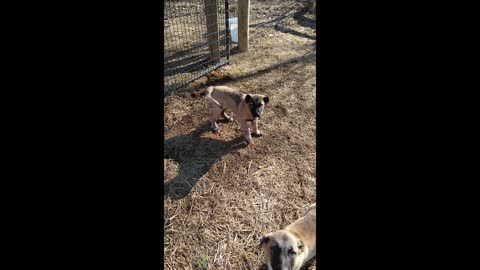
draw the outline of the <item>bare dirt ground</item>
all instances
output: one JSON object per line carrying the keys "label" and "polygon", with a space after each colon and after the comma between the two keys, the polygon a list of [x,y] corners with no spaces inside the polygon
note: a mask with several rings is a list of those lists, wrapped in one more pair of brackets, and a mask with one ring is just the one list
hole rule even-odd
{"label": "bare dirt ground", "polygon": [[[316,201],[316,47],[315,17],[310,14],[299,15],[296,11],[297,1],[251,1],[250,52],[232,54],[230,64],[194,82],[185,90],[165,98],[164,207],[164,269],[266,269],[258,240],[265,234],[283,228],[303,215],[308,205]],[[209,108],[203,98],[190,95],[195,91],[201,91],[210,85],[226,85],[244,92],[269,95],[270,101],[258,126],[263,133],[263,137],[254,137],[254,144],[247,146],[236,122],[219,122],[220,133],[216,135],[210,131],[208,121]],[[315,269],[315,259],[305,269]]]}

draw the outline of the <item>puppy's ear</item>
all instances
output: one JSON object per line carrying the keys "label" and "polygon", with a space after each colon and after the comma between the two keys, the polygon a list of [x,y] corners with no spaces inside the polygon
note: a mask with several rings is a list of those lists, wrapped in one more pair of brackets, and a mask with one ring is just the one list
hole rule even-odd
{"label": "puppy's ear", "polygon": [[246,95],[245,99],[246,103],[251,103],[251,102],[253,99],[250,95]]}
{"label": "puppy's ear", "polygon": [[268,243],[270,239],[269,238],[268,236],[263,236],[260,241],[260,244],[261,246]]}
{"label": "puppy's ear", "polygon": [[298,249],[303,252],[304,250],[304,243],[302,241],[298,241],[297,244]]}
{"label": "puppy's ear", "polygon": [[265,104],[267,104],[269,101],[269,97],[267,96],[266,95],[263,99]]}

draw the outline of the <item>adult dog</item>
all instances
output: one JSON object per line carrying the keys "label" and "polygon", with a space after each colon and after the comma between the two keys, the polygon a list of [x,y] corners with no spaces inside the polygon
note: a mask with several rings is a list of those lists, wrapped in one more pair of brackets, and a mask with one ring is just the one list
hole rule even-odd
{"label": "adult dog", "polygon": [[305,215],[285,228],[286,229],[270,233],[262,237],[260,243],[263,248],[265,258],[269,270],[298,270],[307,262],[316,255],[316,203],[313,203],[307,210]]}

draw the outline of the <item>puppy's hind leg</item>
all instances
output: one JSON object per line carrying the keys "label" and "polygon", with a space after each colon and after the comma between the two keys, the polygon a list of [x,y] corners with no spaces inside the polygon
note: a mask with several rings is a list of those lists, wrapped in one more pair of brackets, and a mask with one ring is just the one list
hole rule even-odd
{"label": "puppy's hind leg", "polygon": [[219,117],[222,112],[222,108],[219,107],[215,105],[213,106],[212,107],[212,113],[210,117],[211,126],[214,132],[218,132],[218,124],[215,122],[217,121]]}

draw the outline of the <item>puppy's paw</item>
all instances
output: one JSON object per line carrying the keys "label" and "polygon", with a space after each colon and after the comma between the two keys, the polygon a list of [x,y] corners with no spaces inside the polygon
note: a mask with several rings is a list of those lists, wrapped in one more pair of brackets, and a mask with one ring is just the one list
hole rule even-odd
{"label": "puppy's paw", "polygon": [[252,133],[252,136],[259,137],[263,135],[260,131],[255,132],[257,133]]}
{"label": "puppy's paw", "polygon": [[220,120],[220,122],[225,123],[233,122],[234,121],[233,118],[224,118]]}
{"label": "puppy's paw", "polygon": [[253,144],[253,142],[252,138],[249,138],[247,139],[244,140],[248,143],[246,144]]}
{"label": "puppy's paw", "polygon": [[211,125],[212,132],[214,133],[218,133],[219,132],[219,128],[217,124],[215,123]]}

